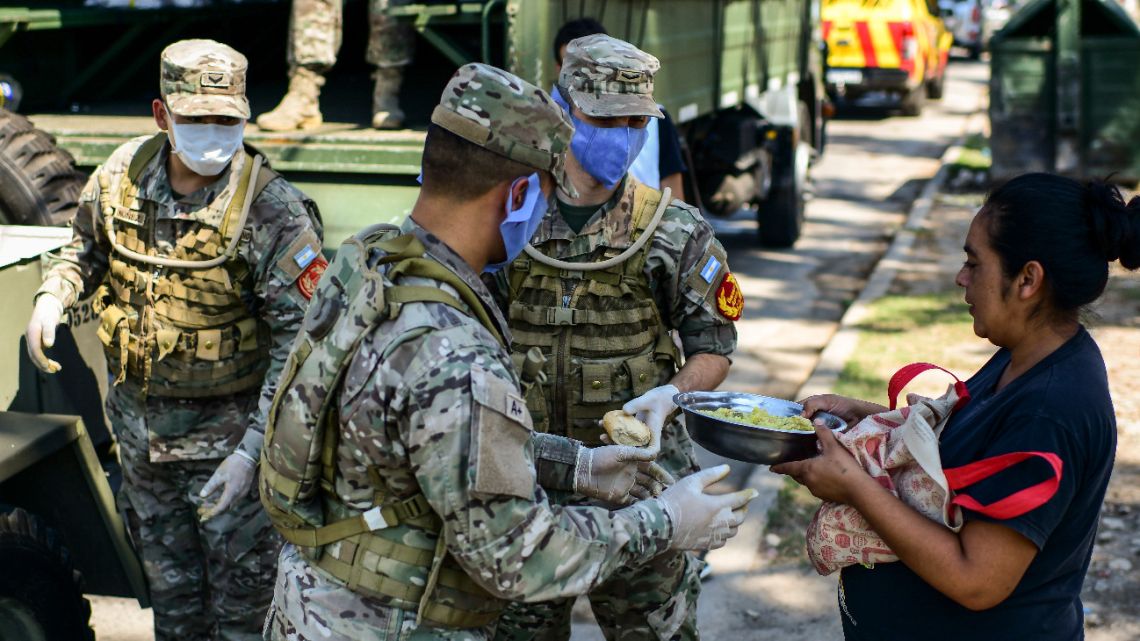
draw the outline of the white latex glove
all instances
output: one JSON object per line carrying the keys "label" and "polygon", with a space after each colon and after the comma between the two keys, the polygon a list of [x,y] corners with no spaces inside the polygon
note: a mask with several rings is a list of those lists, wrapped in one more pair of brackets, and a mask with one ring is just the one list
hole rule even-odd
{"label": "white latex glove", "polygon": [[652,461],[653,455],[642,448],[628,446],[608,445],[594,448],[580,448],[575,471],[574,490],[578,493],[613,505],[624,506],[636,499],[650,498],[658,495],[675,481],[669,473]]}
{"label": "white latex glove", "polygon": [[33,364],[40,370],[46,373],[55,373],[61,370],[61,364],[45,356],[44,349],[53,347],[57,328],[60,323],[64,309],[61,301],[55,296],[45,292],[37,297],[33,313],[26,329],[26,341],[28,354]]}
{"label": "white latex glove", "polygon": [[665,422],[676,407],[672,398],[679,393],[679,389],[671,383],[651,389],[641,396],[631,400],[624,405],[622,409],[628,414],[633,415],[648,426],[651,432],[651,439],[649,444],[642,449],[651,453],[653,459],[659,454],[661,445],[661,435]]}
{"label": "white latex glove", "polygon": [[199,497],[204,499],[210,496],[220,489],[222,494],[212,506],[204,505],[198,508],[200,521],[206,521],[227,510],[237,498],[250,491],[257,463],[248,455],[239,450],[226,457],[218,467],[199,493]]}
{"label": "white latex glove", "polygon": [[727,476],[730,470],[728,464],[703,470],[682,479],[662,493],[658,500],[664,507],[674,524],[674,534],[670,547],[677,550],[709,550],[722,547],[728,539],[734,536],[745,515],[747,503],[757,496],[757,492],[751,489],[718,495],[708,494],[704,490]]}

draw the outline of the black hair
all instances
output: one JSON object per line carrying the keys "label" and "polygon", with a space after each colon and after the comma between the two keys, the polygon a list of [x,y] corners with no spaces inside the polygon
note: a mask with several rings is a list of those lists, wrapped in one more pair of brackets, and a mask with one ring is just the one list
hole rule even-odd
{"label": "black hair", "polygon": [[498,154],[473,143],[433,123],[429,126],[423,152],[422,167],[425,192],[456,200],[479,198],[501,183],[534,173],[536,169]]}
{"label": "black hair", "polygon": [[1027,262],[1036,261],[1043,265],[1050,307],[1067,319],[1076,318],[1081,308],[1093,302],[1103,293],[1108,281],[1108,263],[1117,260],[1128,270],[1140,268],[1140,197],[1134,197],[1127,205],[1116,187],[1098,179],[1081,183],[1075,179],[1044,173],[1030,173],[1013,178],[990,193],[979,213],[988,222],[989,242],[1001,259],[1004,276],[1008,279],[1015,277]]}
{"label": "black hair", "polygon": [[553,56],[558,65],[562,64],[561,50],[563,46],[578,38],[598,34],[608,34],[605,28],[598,20],[591,17],[582,17],[565,23],[561,26],[555,36],[553,44]]}

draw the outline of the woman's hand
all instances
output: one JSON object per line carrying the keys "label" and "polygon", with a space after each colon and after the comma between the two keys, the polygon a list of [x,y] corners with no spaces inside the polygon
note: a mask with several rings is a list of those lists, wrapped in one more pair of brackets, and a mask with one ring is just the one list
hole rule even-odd
{"label": "woman's hand", "polygon": [[854,458],[838,441],[830,429],[817,425],[816,430],[821,452],[819,456],[804,460],[775,465],[770,468],[772,472],[789,475],[796,481],[807,488],[813,495],[822,500],[851,505],[853,493],[857,490],[859,483],[871,479]]}
{"label": "woman's hand", "polygon": [[823,411],[839,417],[852,426],[870,414],[885,412],[888,408],[869,402],[833,394],[812,395],[800,402],[803,407],[802,415],[810,419],[819,411]]}

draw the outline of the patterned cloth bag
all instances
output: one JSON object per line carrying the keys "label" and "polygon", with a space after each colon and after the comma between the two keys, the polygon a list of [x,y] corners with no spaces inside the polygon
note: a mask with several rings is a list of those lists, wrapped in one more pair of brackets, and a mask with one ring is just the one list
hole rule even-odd
{"label": "patterned cloth bag", "polygon": [[[889,411],[869,416],[844,432],[835,434],[839,441],[875,480],[918,512],[956,532],[963,526],[962,507],[996,518],[1005,519],[1019,516],[1047,502],[1057,491],[1061,476],[1061,460],[1054,453],[1018,452],[983,459],[957,468],[942,469],[939,451],[939,438],[952,413],[970,401],[966,385],[957,378],[944,395],[934,399],[909,394],[909,406],[895,409],[899,392],[918,374],[933,369],[949,371],[930,363],[915,363],[900,369],[888,383]],[[873,564],[897,561],[897,557],[854,507],[825,501],[815,514],[806,532],[808,554],[818,574],[828,575],[845,566],[859,564],[872,568]],[[982,505],[969,496],[953,493],[1034,456],[1046,460],[1053,469],[1053,477],[988,505]]]}

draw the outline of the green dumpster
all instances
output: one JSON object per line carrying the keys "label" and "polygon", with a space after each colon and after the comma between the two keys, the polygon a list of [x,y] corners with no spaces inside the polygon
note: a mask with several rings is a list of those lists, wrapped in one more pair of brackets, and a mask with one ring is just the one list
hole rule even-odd
{"label": "green dumpster", "polygon": [[1081,177],[1112,177],[1117,182],[1135,184],[1140,178],[1140,149],[1134,142],[1140,139],[1140,74],[1135,73],[1140,60],[1140,29],[1114,0],[1036,0],[1023,7],[990,42],[992,57],[990,107],[993,178],[1000,180],[1029,171],[1051,171]]}

